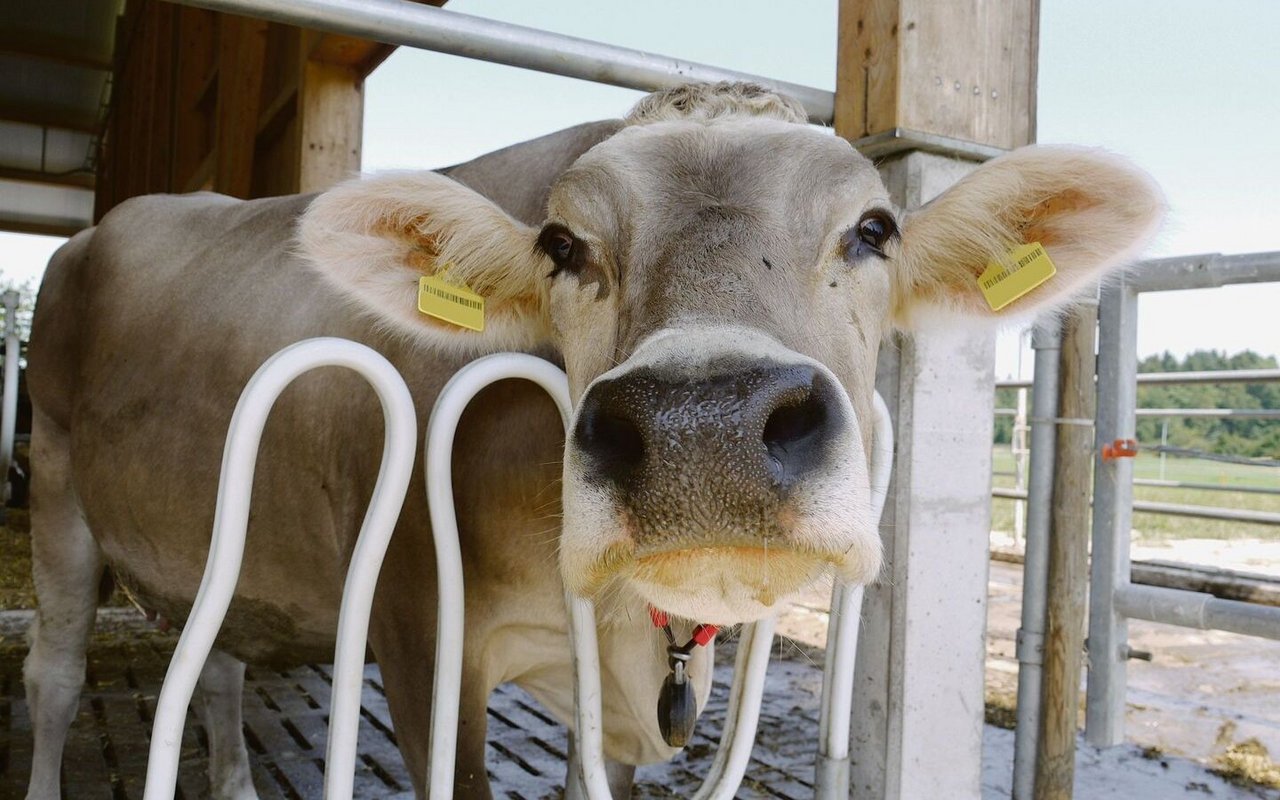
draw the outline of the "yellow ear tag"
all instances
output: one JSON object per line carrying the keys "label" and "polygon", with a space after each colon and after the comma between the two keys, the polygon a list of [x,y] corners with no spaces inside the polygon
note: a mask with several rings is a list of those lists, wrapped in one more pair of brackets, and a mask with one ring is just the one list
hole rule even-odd
{"label": "yellow ear tag", "polygon": [[482,332],[485,326],[485,298],[464,285],[448,281],[448,272],[451,265],[447,265],[437,276],[422,276],[419,281],[418,302],[418,309],[421,313],[470,330]]}
{"label": "yellow ear tag", "polygon": [[998,311],[1042,284],[1056,273],[1056,269],[1040,242],[1034,242],[1012,248],[1003,258],[991,261],[977,280],[991,310]]}

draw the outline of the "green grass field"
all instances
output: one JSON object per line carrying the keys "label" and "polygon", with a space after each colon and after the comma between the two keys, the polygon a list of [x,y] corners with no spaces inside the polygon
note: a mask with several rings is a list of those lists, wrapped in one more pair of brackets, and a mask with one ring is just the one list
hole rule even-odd
{"label": "green grass field", "polygon": [[[1192,538],[1225,539],[1241,538],[1280,539],[1280,526],[1136,513],[1133,524],[1137,540],[1152,540]],[[1163,479],[1173,481],[1280,489],[1280,468],[1230,464],[1204,460],[1167,457]],[[1265,511],[1280,513],[1280,494],[1261,494],[1235,491],[1135,486],[1135,498],[1147,501]],[[992,453],[995,473],[992,481],[996,487],[1014,488],[1014,459],[1007,445],[998,445]],[[993,498],[992,530],[1013,531],[1014,500]],[[1159,455],[1143,453],[1135,461],[1135,478],[1160,479]]]}

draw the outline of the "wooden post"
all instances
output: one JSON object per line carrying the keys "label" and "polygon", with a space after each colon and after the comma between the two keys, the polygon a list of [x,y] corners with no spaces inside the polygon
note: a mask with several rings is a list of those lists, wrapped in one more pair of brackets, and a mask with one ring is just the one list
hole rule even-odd
{"label": "wooden post", "polygon": [[1027,144],[1034,139],[1039,0],[1013,0],[997,3],[964,0],[942,3],[931,0],[840,0],[835,127],[846,139],[876,141],[898,139],[909,146],[915,141],[948,139],[980,145],[990,153]]}
{"label": "wooden post", "polygon": [[299,124],[298,169],[299,183],[297,190],[304,193],[323,190],[358,173],[360,168],[363,112],[363,77],[354,66],[317,60],[313,37],[304,31],[298,86],[297,109]]}
{"label": "wooden post", "polygon": [[1058,424],[1049,551],[1046,621],[1042,675],[1040,728],[1037,742],[1034,793],[1035,800],[1072,800],[1088,578],[1088,545],[1090,534],[1090,508],[1095,438],[1093,426],[1077,421],[1094,420],[1095,395],[1097,304],[1080,305],[1064,322],[1060,354],[1058,417],[1068,422]]}
{"label": "wooden post", "polygon": [[[877,386],[890,408],[898,437],[894,479],[881,528],[887,562],[880,581],[866,590],[855,677],[851,774],[853,795],[864,800],[906,800],[928,797],[968,800],[980,799],[990,505],[990,467],[993,417],[994,333],[973,330],[948,334],[899,334],[881,350]],[[907,210],[920,206],[972,170],[981,160],[1033,139],[1037,0],[992,3],[981,0],[840,0],[835,130],[876,161],[894,202]]]}

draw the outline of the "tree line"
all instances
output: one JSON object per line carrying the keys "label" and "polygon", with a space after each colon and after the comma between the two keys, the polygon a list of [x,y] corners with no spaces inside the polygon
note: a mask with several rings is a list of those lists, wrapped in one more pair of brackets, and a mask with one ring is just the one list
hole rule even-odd
{"label": "tree line", "polygon": [[[1137,438],[1142,445],[1160,445],[1163,424],[1168,424],[1168,445],[1223,455],[1280,459],[1280,420],[1167,417],[1138,417]],[[1280,383],[1234,383],[1228,384],[1154,385],[1139,386],[1137,399],[1139,408],[1197,408],[1280,409]],[[1210,371],[1278,368],[1277,358],[1247,350],[1231,355],[1215,350],[1197,350],[1179,359],[1168,352],[1148,356],[1139,362],[1138,372]],[[1011,439],[1014,421],[1012,417],[996,417],[994,442],[1007,445]],[[1006,408],[1016,408],[1016,389],[997,390],[996,406]]]}

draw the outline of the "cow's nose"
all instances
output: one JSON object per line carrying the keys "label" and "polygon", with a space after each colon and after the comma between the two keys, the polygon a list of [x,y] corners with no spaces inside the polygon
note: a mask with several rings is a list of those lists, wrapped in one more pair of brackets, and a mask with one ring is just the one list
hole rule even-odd
{"label": "cow's nose", "polygon": [[759,366],[702,377],[665,376],[656,368],[641,368],[595,384],[583,399],[574,434],[575,444],[590,463],[592,475],[623,486],[647,469],[683,473],[690,469],[721,471],[713,480],[741,481],[748,490],[768,487],[784,491],[820,465],[833,429],[844,424],[835,385],[823,372],[804,364]]}

